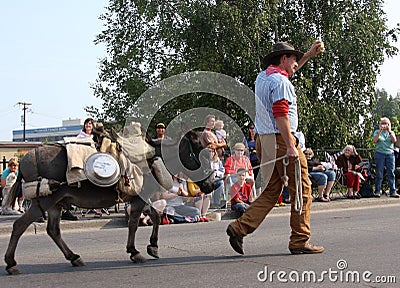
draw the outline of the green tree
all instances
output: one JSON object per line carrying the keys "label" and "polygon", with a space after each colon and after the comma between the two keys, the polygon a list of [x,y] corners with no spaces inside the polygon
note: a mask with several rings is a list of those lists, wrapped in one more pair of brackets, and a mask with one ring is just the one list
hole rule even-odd
{"label": "green tree", "polygon": [[[386,17],[382,9],[383,0],[331,0],[273,0],[269,1],[251,0],[220,1],[202,0],[179,1],[133,0],[112,0],[101,18],[106,26],[95,42],[106,44],[108,57],[101,59],[99,77],[93,85],[95,96],[103,100],[102,108],[87,107],[87,111],[98,119],[123,121],[127,116],[146,117],[144,109],[134,109],[134,104],[141,94],[157,82],[168,77],[184,72],[201,70],[221,73],[231,76],[252,88],[256,75],[263,68],[260,61],[270,50],[275,41],[288,41],[301,50],[307,50],[315,39],[323,39],[327,50],[324,54],[310,61],[293,79],[299,97],[300,127],[306,136],[307,145],[315,149],[340,148],[349,142],[362,147],[371,132],[373,120],[371,114],[375,104],[374,90],[376,77],[385,55],[393,55],[398,51],[391,43],[397,40],[399,29],[388,29],[385,24]],[[160,108],[155,120],[169,121],[181,112],[199,106],[211,107],[230,114],[241,127],[249,120],[237,105],[225,99],[199,93],[195,93],[177,98]]]}
{"label": "green tree", "polygon": [[394,97],[390,95],[383,89],[377,89],[375,93],[375,99],[376,105],[372,112],[372,118],[374,122],[375,129],[378,129],[380,120],[380,118],[384,117],[388,117],[391,121],[392,127],[397,135],[400,131],[399,123],[400,113],[400,97]]}
{"label": "green tree", "polygon": [[385,25],[385,15],[382,9],[382,1],[301,1],[297,4],[304,8],[303,21],[310,24],[309,34],[305,33],[301,37],[305,37],[303,41],[312,38],[312,33],[323,40],[327,49],[324,54],[302,69],[301,73],[306,75],[298,87],[301,94],[302,107],[304,112],[300,124],[305,131],[308,145],[319,149],[330,148],[340,148],[349,143],[362,147],[371,144],[369,140],[373,122],[370,115],[375,103],[374,93],[377,73],[384,59],[384,52],[391,56],[396,50],[388,44],[391,37],[397,34],[392,30],[388,30]]}

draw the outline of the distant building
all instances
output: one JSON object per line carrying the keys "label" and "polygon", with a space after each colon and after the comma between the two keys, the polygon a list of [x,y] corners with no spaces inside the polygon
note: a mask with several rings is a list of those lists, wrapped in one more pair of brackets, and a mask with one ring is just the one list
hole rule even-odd
{"label": "distant building", "polygon": [[[67,120],[62,120],[62,127],[52,127],[46,128],[26,129],[25,132],[25,142],[41,142],[46,143],[58,141],[63,139],[63,137],[69,137],[78,135],[82,128],[84,123],[84,119],[71,119]],[[23,142],[23,130],[13,130],[13,142]]]}

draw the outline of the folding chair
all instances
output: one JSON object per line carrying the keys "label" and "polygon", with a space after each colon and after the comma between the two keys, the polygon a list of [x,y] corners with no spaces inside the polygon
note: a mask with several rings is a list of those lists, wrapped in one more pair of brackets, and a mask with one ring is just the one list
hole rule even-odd
{"label": "folding chair", "polygon": [[318,196],[318,187],[317,182],[310,174],[308,175],[311,183],[312,195],[314,201]]}
{"label": "folding chair", "polygon": [[[339,198],[343,198],[346,197],[347,193],[347,187],[346,178],[341,168],[337,168],[339,169],[335,169],[336,175],[335,181],[333,186],[329,195],[331,199],[335,199],[332,197],[334,193],[339,194]],[[344,152],[341,151],[337,152],[331,155],[326,150],[324,153],[325,157],[325,161],[329,163],[335,163],[336,159]]]}
{"label": "folding chair", "polygon": [[339,195],[340,196],[335,198],[345,198],[347,194],[347,187],[346,178],[341,168],[340,168],[335,171],[336,172],[336,176],[334,184],[331,190],[330,197],[332,199],[333,199],[332,194],[335,193]]}

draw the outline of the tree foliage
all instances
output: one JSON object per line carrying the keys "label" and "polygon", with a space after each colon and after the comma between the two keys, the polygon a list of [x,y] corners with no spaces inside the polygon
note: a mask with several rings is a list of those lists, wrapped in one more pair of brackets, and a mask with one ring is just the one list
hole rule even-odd
{"label": "tree foliage", "polygon": [[376,105],[372,112],[372,116],[373,122],[375,129],[379,129],[380,118],[385,117],[389,118],[391,122],[392,129],[398,136],[400,132],[400,122],[399,124],[400,116],[400,94],[395,97],[390,95],[383,89],[381,90],[377,89],[374,96],[375,96]]}
{"label": "tree foliage", "polygon": [[[315,149],[340,148],[349,143],[364,147],[370,137],[373,121],[372,112],[376,104],[375,89],[376,77],[385,55],[394,55],[398,51],[393,45],[399,33],[399,29],[389,29],[386,25],[386,16],[382,10],[383,0],[272,0],[268,1],[252,0],[190,0],[186,1],[172,0],[167,1],[149,0],[111,0],[101,18],[104,22],[104,29],[98,36],[96,42],[106,44],[108,56],[100,61],[99,77],[93,85],[95,96],[103,100],[102,108],[90,107],[85,108],[97,119],[122,121],[134,113],[134,104],[141,94],[160,80],[188,71],[212,71],[228,75],[253,88],[256,75],[262,68],[260,59],[269,52],[273,43],[277,41],[289,41],[299,50],[307,51],[315,39],[321,39],[325,42],[326,52],[308,62],[292,79],[297,90],[299,101],[300,127],[306,136],[306,143]],[[202,93],[194,93],[174,99],[159,109],[154,121],[169,121],[181,112],[196,107],[211,107],[231,115],[240,126],[244,126],[248,119],[238,106],[224,98]],[[132,115],[139,118],[145,115]]]}

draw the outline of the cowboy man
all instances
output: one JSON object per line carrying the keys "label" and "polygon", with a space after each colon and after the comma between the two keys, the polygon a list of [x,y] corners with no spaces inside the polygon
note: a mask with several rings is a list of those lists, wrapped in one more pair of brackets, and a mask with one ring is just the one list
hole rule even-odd
{"label": "cowboy man", "polygon": [[[302,186],[302,209],[295,209],[295,201],[292,202],[290,222],[291,230],[289,249],[292,254],[304,254],[323,253],[324,247],[310,245],[310,211],[312,199],[310,182],[308,177],[307,162],[294,134],[298,127],[297,100],[293,85],[288,79],[304,65],[306,61],[322,52],[322,42],[317,40],[312,45],[309,51],[305,53],[295,50],[293,46],[285,42],[280,42],[273,45],[272,50],[263,60],[266,70],[260,72],[256,80],[255,89],[256,110],[255,125],[259,136],[257,140],[257,152],[262,164],[285,155],[289,161],[285,171],[288,178],[288,188],[291,199],[295,199],[296,190],[295,171],[296,161],[300,161],[301,178],[298,184]],[[283,187],[284,164],[282,160],[274,164],[261,166],[262,175],[267,187],[239,219],[228,225],[227,232],[232,247],[238,254],[244,254],[243,247],[243,237],[255,231],[277,202]]]}

